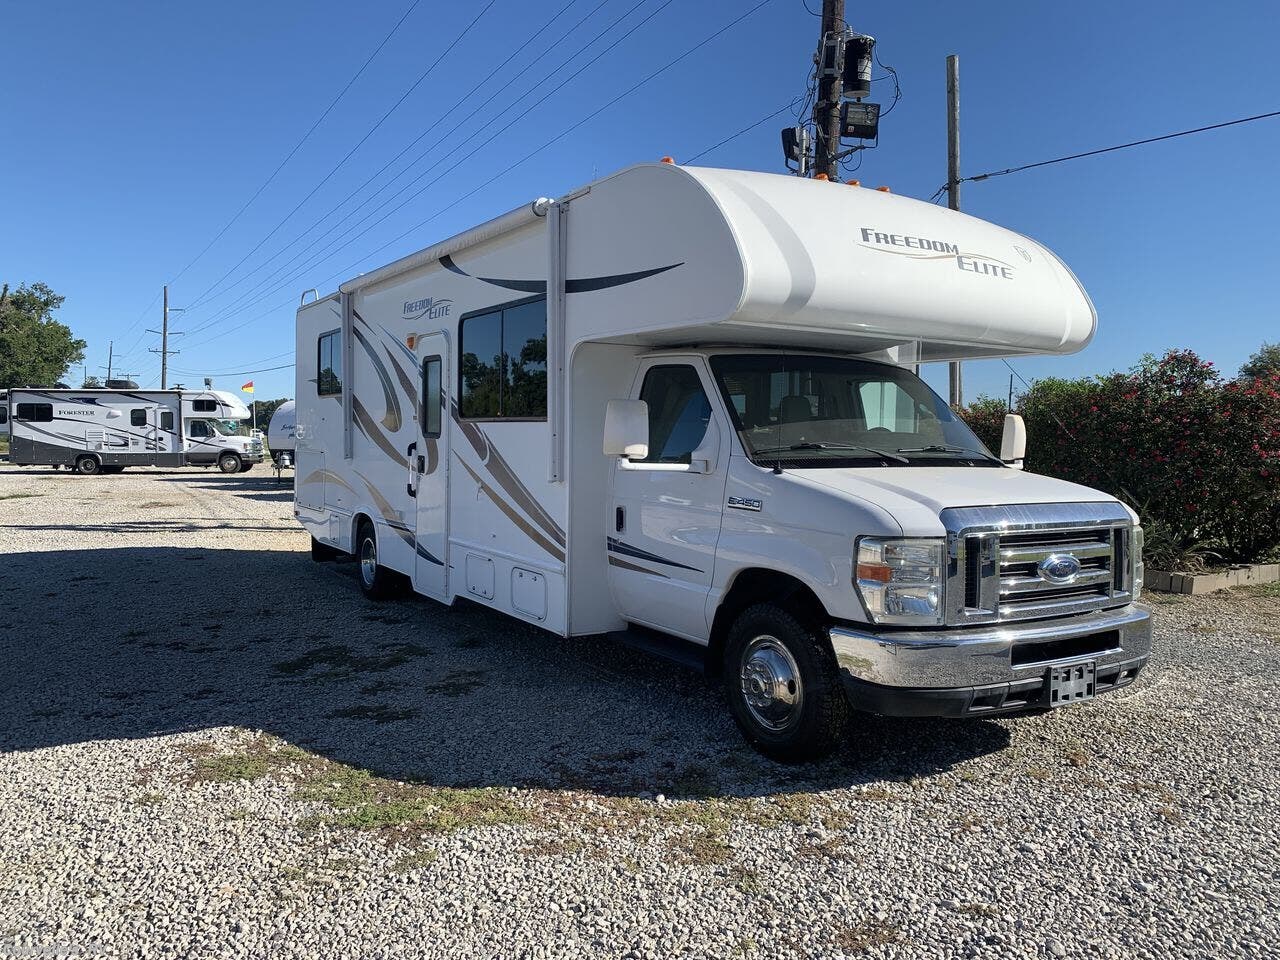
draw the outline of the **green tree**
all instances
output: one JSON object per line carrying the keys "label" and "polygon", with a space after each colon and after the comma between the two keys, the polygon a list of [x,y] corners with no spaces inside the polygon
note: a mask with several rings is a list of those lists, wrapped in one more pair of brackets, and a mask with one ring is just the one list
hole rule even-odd
{"label": "green tree", "polygon": [[61,306],[65,298],[57,294],[44,283],[37,282],[29,285],[24,284],[11,291],[7,283],[0,290],[0,389],[34,385],[50,385],[60,380],[71,365],[82,361],[86,344],[84,340],[74,338],[70,328],[54,319],[52,313]]}
{"label": "green tree", "polygon": [[1280,373],[1280,343],[1265,343],[1240,367],[1240,375],[1244,378],[1266,378]]}
{"label": "green tree", "polygon": [[91,376],[86,377],[80,388],[82,389],[100,389],[102,384],[98,377],[90,375]]}

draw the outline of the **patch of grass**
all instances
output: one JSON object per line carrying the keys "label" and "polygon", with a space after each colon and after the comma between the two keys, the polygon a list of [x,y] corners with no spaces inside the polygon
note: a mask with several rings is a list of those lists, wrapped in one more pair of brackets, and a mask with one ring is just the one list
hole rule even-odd
{"label": "patch of grass", "polygon": [[1246,586],[1238,589],[1247,596],[1263,598],[1280,598],[1280,581],[1270,583]]}
{"label": "patch of grass", "polygon": [[385,724],[410,719],[417,715],[417,711],[407,708],[393,708],[384,704],[357,704],[352,706],[333,711],[326,715],[330,718],[369,720],[376,724]]}
{"label": "patch of grass", "polygon": [[439,852],[431,848],[410,853],[400,858],[391,868],[394,873],[404,874],[428,867],[439,859]]}
{"label": "patch of grass", "polygon": [[956,912],[976,917],[988,918],[992,918],[1000,915],[1000,910],[995,905],[984,903],[962,903],[953,908]]}
{"label": "patch of grass", "polygon": [[132,803],[139,806],[156,806],[162,804],[166,799],[165,795],[158,792],[145,792],[133,798]]}
{"label": "patch of grass", "polygon": [[42,493],[20,493],[0,494],[0,501],[7,500],[23,499],[34,498],[44,496]]}
{"label": "patch of grass", "polygon": [[178,502],[166,501],[148,501],[139,505],[139,509],[152,509],[179,506]]}
{"label": "patch of grass", "polygon": [[744,896],[757,896],[765,891],[765,885],[757,871],[740,865],[735,865],[729,869],[729,876],[732,883]]}
{"label": "patch of grass", "polygon": [[485,682],[482,678],[487,675],[485,671],[471,670],[453,671],[440,682],[426,685],[423,689],[425,693],[436,693],[448,697],[459,697],[469,694],[479,687],[484,686]]}
{"label": "patch of grass", "polygon": [[834,937],[834,943],[844,951],[854,953],[865,952],[873,947],[889,945],[902,940],[902,934],[900,930],[882,921],[871,920],[843,930]]}
{"label": "patch of grass", "polygon": [[1065,757],[1069,765],[1076,768],[1081,768],[1086,766],[1090,760],[1090,756],[1088,752],[1079,746],[1066,751]]}
{"label": "patch of grass", "polygon": [[[329,644],[316,647],[293,659],[279,662],[274,665],[276,672],[293,676],[312,674],[308,679],[321,680],[344,679],[361,673],[386,671],[402,665],[413,659],[428,656],[431,651],[417,644],[405,643],[386,645],[379,654],[358,654],[349,647],[341,644]],[[318,668],[326,668],[315,674],[310,673]]]}
{"label": "patch of grass", "polygon": [[237,753],[208,757],[196,761],[193,776],[195,780],[203,782],[218,782],[227,783],[241,781],[253,781],[263,778],[269,771],[270,767],[267,758],[246,751]]}

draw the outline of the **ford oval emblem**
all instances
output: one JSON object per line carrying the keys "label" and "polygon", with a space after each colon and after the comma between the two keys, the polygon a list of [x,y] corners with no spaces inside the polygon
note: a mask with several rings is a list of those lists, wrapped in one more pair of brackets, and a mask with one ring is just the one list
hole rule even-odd
{"label": "ford oval emblem", "polygon": [[1077,558],[1068,554],[1052,554],[1039,563],[1038,570],[1041,578],[1052,583],[1065,584],[1072,582],[1081,572],[1081,564]]}

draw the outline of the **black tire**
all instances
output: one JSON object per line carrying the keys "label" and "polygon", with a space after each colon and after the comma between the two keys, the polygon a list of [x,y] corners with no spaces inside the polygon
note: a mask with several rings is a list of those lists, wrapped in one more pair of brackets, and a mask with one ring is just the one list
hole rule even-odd
{"label": "black tire", "polygon": [[240,472],[248,472],[253,468],[254,464],[246,462],[241,465]]}
{"label": "black tire", "polygon": [[341,552],[335,548],[321,542],[313,536],[311,538],[311,556],[314,562],[324,562],[337,560],[341,556]]}
{"label": "black tire", "polygon": [[238,454],[232,453],[224,453],[218,458],[217,465],[221,472],[225,474],[233,474],[241,471],[243,462]]}
{"label": "black tire", "polygon": [[79,474],[87,476],[95,475],[99,473],[101,469],[101,465],[99,461],[96,457],[89,455],[85,455],[77,458],[75,462],[75,471]]}
{"label": "black tire", "polygon": [[385,600],[398,594],[401,582],[396,573],[378,563],[377,540],[376,529],[370,521],[364,519],[357,530],[354,555],[357,562],[357,577],[361,590],[370,600]]}
{"label": "black tire", "polygon": [[823,632],[774,604],[762,603],[744,610],[732,625],[726,644],[723,676],[730,709],[745,738],[764,755],[783,763],[803,763],[830,754],[843,740],[849,723],[850,711],[833,653]]}

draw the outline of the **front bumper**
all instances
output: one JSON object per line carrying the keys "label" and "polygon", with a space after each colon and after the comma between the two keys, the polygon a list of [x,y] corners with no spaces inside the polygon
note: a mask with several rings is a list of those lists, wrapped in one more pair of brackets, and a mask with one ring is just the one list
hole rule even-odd
{"label": "front bumper", "polygon": [[1149,660],[1151,644],[1150,612],[1134,603],[1124,607],[1056,620],[934,631],[866,631],[844,625],[831,628],[830,637],[851,705],[861,710],[892,716],[962,716],[1014,712],[1048,706],[1049,675],[1054,665],[1090,659],[1096,666],[1096,692],[1102,693],[1130,684]]}

